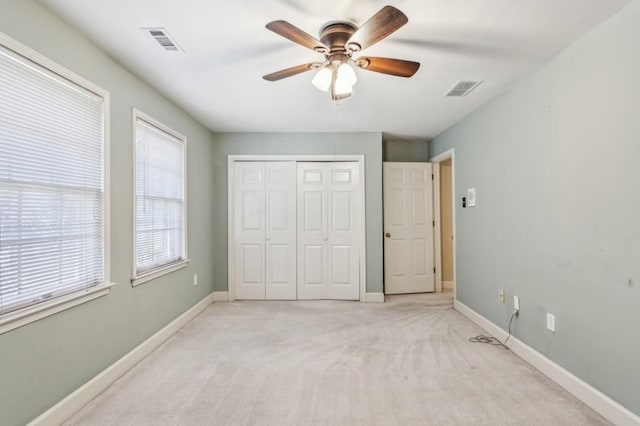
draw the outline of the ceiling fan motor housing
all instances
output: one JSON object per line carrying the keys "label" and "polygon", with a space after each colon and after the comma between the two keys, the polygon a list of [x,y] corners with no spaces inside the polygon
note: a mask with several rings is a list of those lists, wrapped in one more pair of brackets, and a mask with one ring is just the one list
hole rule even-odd
{"label": "ceiling fan motor housing", "polygon": [[337,61],[344,62],[348,59],[351,53],[359,49],[351,49],[347,50],[346,44],[353,34],[356,32],[357,28],[354,24],[346,21],[331,21],[323,26],[320,31],[320,41],[329,48],[327,59],[333,63]]}

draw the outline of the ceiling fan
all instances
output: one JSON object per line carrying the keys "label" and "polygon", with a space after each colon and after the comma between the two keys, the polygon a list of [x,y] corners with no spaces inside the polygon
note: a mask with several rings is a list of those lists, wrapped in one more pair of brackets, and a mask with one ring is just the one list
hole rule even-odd
{"label": "ceiling fan", "polygon": [[421,65],[417,62],[388,58],[361,56],[354,59],[354,55],[387,37],[408,22],[408,17],[394,6],[385,6],[360,27],[348,21],[332,21],[325,24],[319,31],[320,41],[286,21],[279,20],[268,23],[266,28],[294,42],[324,55],[324,61],[304,64],[285,69],[263,76],[264,80],[275,81],[312,70],[319,70],[311,82],[319,89],[325,91],[331,90],[332,100],[339,100],[350,96],[356,80],[356,75],[351,65],[362,69],[395,76],[412,77]]}

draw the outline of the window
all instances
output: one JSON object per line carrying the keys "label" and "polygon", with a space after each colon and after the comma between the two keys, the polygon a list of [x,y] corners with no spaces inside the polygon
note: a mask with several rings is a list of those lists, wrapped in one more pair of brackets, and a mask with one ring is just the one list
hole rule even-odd
{"label": "window", "polygon": [[107,276],[107,199],[105,187],[107,128],[105,113],[108,108],[108,94],[12,40],[0,34],[0,160],[0,326],[1,333],[9,322],[46,309],[106,288]]}
{"label": "window", "polygon": [[135,224],[134,243],[135,269],[132,281],[134,285],[147,281],[161,274],[186,266],[185,161],[185,152],[186,138],[138,111],[134,109],[135,147]]}

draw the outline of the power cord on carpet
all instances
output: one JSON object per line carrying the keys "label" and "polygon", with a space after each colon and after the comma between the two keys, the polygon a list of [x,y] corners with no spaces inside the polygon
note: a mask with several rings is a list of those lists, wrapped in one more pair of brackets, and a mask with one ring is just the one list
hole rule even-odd
{"label": "power cord on carpet", "polygon": [[506,349],[509,349],[506,345],[511,336],[511,325],[514,318],[518,316],[519,312],[519,309],[514,309],[511,316],[510,320],[508,324],[508,335],[504,342],[502,342],[496,338],[491,336],[481,335],[469,338],[469,341],[475,343],[483,343],[493,345],[502,346]]}

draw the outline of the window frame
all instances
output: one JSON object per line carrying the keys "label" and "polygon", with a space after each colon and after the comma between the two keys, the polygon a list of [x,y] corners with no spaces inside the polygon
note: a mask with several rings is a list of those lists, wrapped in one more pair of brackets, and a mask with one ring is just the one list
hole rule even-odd
{"label": "window frame", "polygon": [[43,302],[34,303],[4,314],[0,314],[0,335],[9,331],[89,301],[108,295],[113,284],[110,278],[110,251],[111,247],[110,226],[111,193],[110,188],[110,96],[109,92],[25,45],[0,32],[0,45],[39,67],[45,68],[52,73],[77,85],[95,94],[103,99],[103,202],[103,271],[104,281],[97,285],[53,298]]}
{"label": "window frame", "polygon": [[[187,192],[188,188],[187,181],[187,137],[155,119],[147,114],[134,107],[132,110],[132,151],[133,155],[132,172],[132,234],[133,242],[132,259],[133,257],[132,268],[131,283],[133,287],[137,286],[183,268],[187,267],[190,260],[188,256],[188,213]],[[182,207],[183,211],[182,254],[182,259],[177,261],[161,265],[141,273],[137,272],[137,151],[137,124],[138,120],[156,128],[174,138],[179,140],[182,146],[182,171],[183,203]]]}

